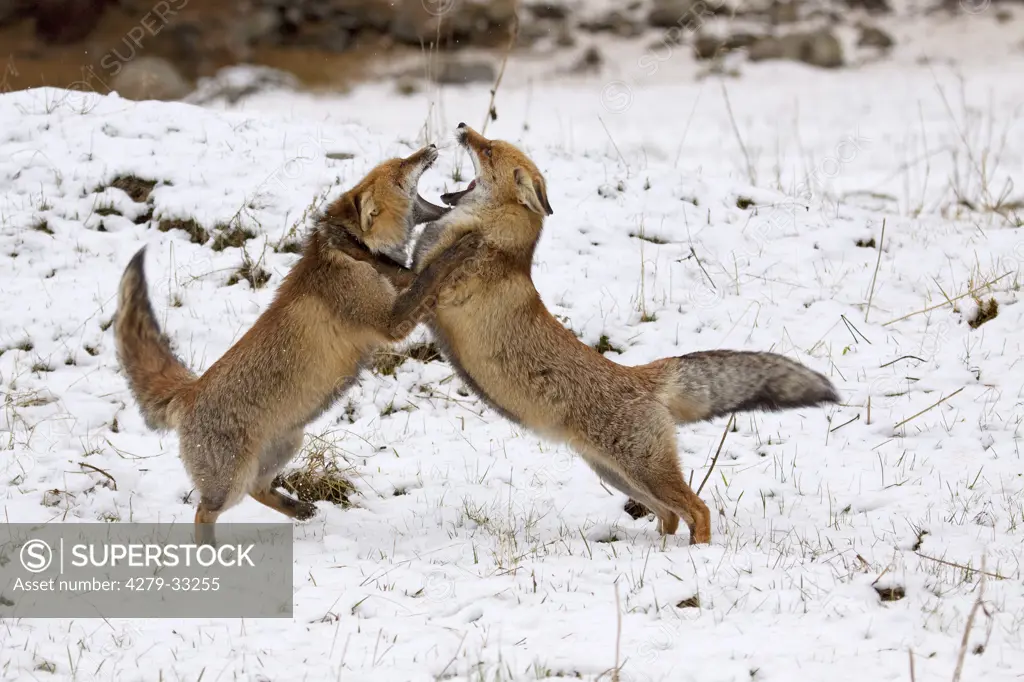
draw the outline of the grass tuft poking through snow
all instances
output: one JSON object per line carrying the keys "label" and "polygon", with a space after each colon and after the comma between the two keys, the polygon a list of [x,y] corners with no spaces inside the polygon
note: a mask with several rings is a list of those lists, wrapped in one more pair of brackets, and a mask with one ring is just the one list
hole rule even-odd
{"label": "grass tuft poking through snow", "polygon": [[[715,348],[780,352],[831,376],[843,402],[827,408],[736,415],[723,441],[727,417],[677,429],[684,474],[712,510],[713,544],[690,548],[685,530],[663,539],[648,514],[602,481],[573,453],[502,419],[464,387],[423,330],[373,356],[347,393],[307,430],[305,446],[279,482],[318,507],[315,518],[295,524],[294,619],[232,621],[5,619],[0,640],[0,679],[107,679],[371,679],[376,682],[576,679],[638,681],[758,682],[897,680],[921,679],[1010,679],[1024,669],[1024,464],[1024,353],[1020,229],[1003,215],[942,201],[938,154],[906,149],[907,158],[935,158],[929,187],[913,185],[920,163],[893,180],[889,168],[862,176],[875,192],[856,201],[841,198],[872,152],[892,148],[877,121],[849,106],[849,87],[822,85],[812,115],[821,116],[834,93],[838,139],[863,127],[871,142],[842,149],[843,166],[800,164],[836,192],[825,210],[783,190],[786,177],[757,188],[744,179],[770,146],[786,98],[762,87],[755,102],[730,85],[733,121],[718,109],[696,124],[683,150],[679,121],[664,91],[636,89],[633,115],[672,116],[652,126],[533,115],[528,130],[518,118],[529,102],[510,88],[488,134],[523,145],[545,175],[553,209],[535,253],[532,276],[551,315],[613,361],[633,365]],[[175,103],[143,103],[43,89],[0,95],[0,491],[5,519],[13,522],[192,521],[195,500],[172,435],[147,430],[117,364],[112,327],[119,277],[132,255],[146,244],[146,275],[155,313],[180,358],[203,372],[249,329],[294,263],[317,208],[353,185],[379,160],[413,151],[400,134],[379,132],[419,99],[364,107],[376,132],[350,120],[361,107],[290,97],[275,113],[221,112]],[[957,191],[975,205],[1008,208],[1001,175],[981,177],[964,162]],[[444,138],[441,158],[419,183],[427,200],[449,191],[460,154]],[[247,499],[221,521],[281,521],[281,515]],[[444,95],[445,116],[475,115],[469,89]],[[893,79],[878,107],[916,112]],[[551,91],[545,112],[581,98],[578,91]],[[927,143],[961,145],[930,118]],[[835,147],[836,123],[816,137],[817,148]],[[1012,129],[1001,169],[1017,162]],[[734,124],[742,129],[744,154],[736,154]],[[12,596],[0,585],[0,615]]]}
{"label": "grass tuft poking through snow", "polygon": [[328,443],[318,439],[309,444],[298,456],[298,461],[277,477],[274,484],[302,501],[313,503],[325,502],[345,508],[352,506],[349,497],[357,492],[343,468],[338,465],[336,453]]}

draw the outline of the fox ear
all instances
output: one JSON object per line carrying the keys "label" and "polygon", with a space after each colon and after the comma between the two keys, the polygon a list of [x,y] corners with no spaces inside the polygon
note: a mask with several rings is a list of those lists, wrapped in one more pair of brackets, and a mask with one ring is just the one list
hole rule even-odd
{"label": "fox ear", "polygon": [[332,223],[344,226],[349,229],[359,227],[361,230],[360,221],[360,198],[356,195],[350,196],[343,196],[330,205],[326,213],[326,218]]}
{"label": "fox ear", "polygon": [[541,180],[532,178],[529,173],[521,168],[516,168],[513,173],[518,201],[532,211],[541,215],[552,215],[553,211],[550,206]]}
{"label": "fox ear", "polygon": [[359,226],[364,233],[369,231],[372,227],[375,218],[379,212],[376,207],[372,194],[366,193],[362,195],[354,195],[353,200],[356,210],[356,214],[359,218]]}

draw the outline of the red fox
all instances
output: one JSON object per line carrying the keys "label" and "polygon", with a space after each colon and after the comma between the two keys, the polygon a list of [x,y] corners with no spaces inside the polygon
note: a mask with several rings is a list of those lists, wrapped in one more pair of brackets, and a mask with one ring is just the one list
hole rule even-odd
{"label": "red fox", "polygon": [[[276,474],[293,458],[301,444],[305,426],[318,417],[352,385],[365,359],[377,346],[403,339],[431,309],[439,285],[479,244],[470,237],[415,277],[379,252],[406,243],[412,224],[441,217],[447,210],[424,201],[417,191],[418,178],[439,156],[434,144],[405,157],[379,163],[362,181],[331,204],[306,239],[300,259],[285,277],[271,305],[260,315],[253,327],[201,376],[197,376],[172,353],[169,341],[158,325],[147,292],[143,246],[131,260],[121,278],[115,328],[117,355],[148,428],[178,432],[181,459],[200,496],[195,518],[197,543],[215,544],[214,525],[219,515],[248,496],[294,519],[307,519],[315,514],[316,506],[287,496],[271,486]],[[397,296],[391,280],[408,284]]]}
{"label": "red fox", "polygon": [[427,322],[443,354],[467,386],[503,416],[553,440],[569,443],[602,479],[658,515],[660,534],[675,534],[681,516],[689,528],[691,543],[711,542],[710,510],[685,482],[677,456],[675,425],[707,420],[737,411],[790,409],[839,401],[838,392],[826,377],[778,354],[721,350],[690,353],[637,366],[618,365],[579,340],[547,311],[531,279],[532,258],[546,217],[553,214],[543,176],[527,156],[508,142],[488,139],[461,123],[456,136],[473,161],[476,177],[465,190],[441,196],[454,209],[428,226],[414,248],[413,269],[422,273],[464,235],[479,234],[483,240],[476,253],[442,284],[434,313]]}

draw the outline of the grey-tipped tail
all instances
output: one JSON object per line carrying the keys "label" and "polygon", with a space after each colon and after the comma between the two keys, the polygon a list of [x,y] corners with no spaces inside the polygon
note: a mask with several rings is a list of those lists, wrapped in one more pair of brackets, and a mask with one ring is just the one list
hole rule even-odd
{"label": "grey-tipped tail", "polygon": [[126,374],[130,389],[149,428],[156,430],[170,429],[176,425],[171,407],[172,401],[197,378],[171,351],[169,340],[162,332],[157,322],[148,296],[144,267],[145,246],[133,256],[124,272],[120,282],[114,332],[118,359]]}
{"label": "grey-tipped tail", "polygon": [[669,393],[676,403],[687,406],[682,410],[674,410],[682,421],[706,420],[736,412],[755,411],[779,411],[839,402],[840,396],[830,380],[822,374],[784,356],[772,353],[719,350],[692,353],[675,358],[677,374]]}

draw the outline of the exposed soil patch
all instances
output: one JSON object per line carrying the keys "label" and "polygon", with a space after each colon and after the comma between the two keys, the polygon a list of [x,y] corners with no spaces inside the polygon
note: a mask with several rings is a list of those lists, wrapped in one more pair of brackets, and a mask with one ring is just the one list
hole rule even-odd
{"label": "exposed soil patch", "polygon": [[164,219],[159,222],[158,226],[158,230],[162,232],[168,232],[172,230],[181,230],[188,234],[191,242],[200,245],[205,244],[209,238],[208,232],[197,222],[193,218],[184,219],[177,218],[173,219]]}

